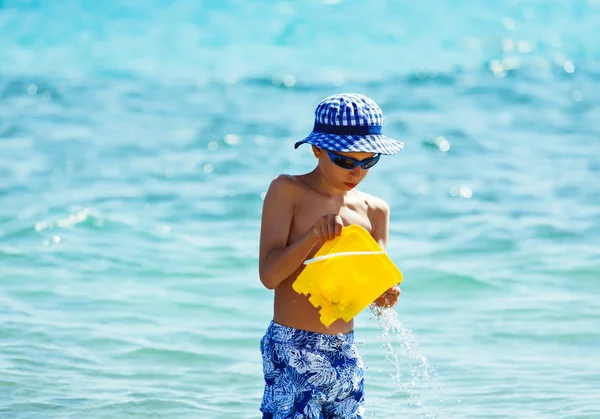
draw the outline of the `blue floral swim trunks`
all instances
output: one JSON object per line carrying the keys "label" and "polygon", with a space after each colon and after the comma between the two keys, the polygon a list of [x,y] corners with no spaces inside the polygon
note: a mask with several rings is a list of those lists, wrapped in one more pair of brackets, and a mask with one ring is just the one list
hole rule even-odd
{"label": "blue floral swim trunks", "polygon": [[271,322],[260,344],[265,382],[261,411],[265,419],[362,419],[364,415],[364,372],[362,360],[354,344],[354,333],[331,335],[312,332],[291,328]]}

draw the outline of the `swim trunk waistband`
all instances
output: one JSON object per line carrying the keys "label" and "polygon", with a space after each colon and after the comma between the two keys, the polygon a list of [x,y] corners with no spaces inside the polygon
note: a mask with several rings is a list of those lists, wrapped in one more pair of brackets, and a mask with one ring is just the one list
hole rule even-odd
{"label": "swim trunk waistband", "polygon": [[323,351],[333,351],[338,350],[345,345],[352,345],[354,342],[354,331],[345,334],[339,333],[335,335],[331,334],[326,334],[298,329],[278,324],[271,320],[267,330],[267,334],[271,340],[278,343],[287,344],[296,347],[305,347]]}

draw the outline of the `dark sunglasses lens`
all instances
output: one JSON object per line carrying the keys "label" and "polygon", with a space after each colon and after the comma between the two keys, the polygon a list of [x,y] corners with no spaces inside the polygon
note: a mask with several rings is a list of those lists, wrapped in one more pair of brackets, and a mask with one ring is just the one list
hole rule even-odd
{"label": "dark sunglasses lens", "polygon": [[363,165],[364,169],[369,169],[373,167],[379,160],[379,156],[377,156]]}
{"label": "dark sunglasses lens", "polygon": [[341,157],[337,157],[334,159],[334,163],[340,167],[346,169],[352,169],[356,167],[356,163],[350,160]]}

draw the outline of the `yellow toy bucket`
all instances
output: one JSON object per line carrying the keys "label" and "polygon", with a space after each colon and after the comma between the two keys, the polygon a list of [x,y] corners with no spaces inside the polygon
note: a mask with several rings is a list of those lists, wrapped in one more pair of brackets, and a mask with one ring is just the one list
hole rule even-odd
{"label": "yellow toy bucket", "polygon": [[391,287],[401,282],[403,278],[401,272],[373,238],[365,229],[357,225],[350,225],[342,229],[341,235],[332,240],[325,242],[313,258],[304,262],[306,266],[292,285],[296,292],[309,296],[309,300],[315,308],[320,308],[320,320],[327,328],[339,318],[349,321]]}

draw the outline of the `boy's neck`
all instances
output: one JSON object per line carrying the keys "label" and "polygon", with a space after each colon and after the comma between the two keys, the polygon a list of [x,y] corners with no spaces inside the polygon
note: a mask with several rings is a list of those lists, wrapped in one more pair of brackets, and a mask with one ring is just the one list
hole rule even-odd
{"label": "boy's neck", "polygon": [[323,195],[333,198],[343,198],[347,195],[348,191],[341,190],[335,187],[330,183],[327,180],[323,175],[318,166],[313,171],[308,173],[306,177],[310,180],[311,186],[314,190]]}

